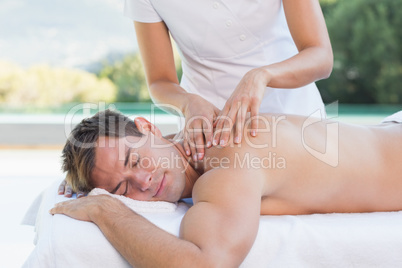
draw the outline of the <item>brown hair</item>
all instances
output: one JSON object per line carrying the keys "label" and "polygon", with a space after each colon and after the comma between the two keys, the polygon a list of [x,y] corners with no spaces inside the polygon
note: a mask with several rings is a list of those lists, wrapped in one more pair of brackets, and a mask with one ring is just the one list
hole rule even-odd
{"label": "brown hair", "polygon": [[62,152],[62,171],[67,172],[66,177],[67,183],[71,185],[72,189],[76,192],[79,191],[88,192],[94,188],[91,184],[91,174],[95,164],[95,151],[98,139],[101,136],[112,137],[119,137],[134,136],[141,137],[143,134],[138,130],[133,121],[119,112],[108,110],[99,112],[90,118],[83,119],[77,126],[76,125],[70,134]]}

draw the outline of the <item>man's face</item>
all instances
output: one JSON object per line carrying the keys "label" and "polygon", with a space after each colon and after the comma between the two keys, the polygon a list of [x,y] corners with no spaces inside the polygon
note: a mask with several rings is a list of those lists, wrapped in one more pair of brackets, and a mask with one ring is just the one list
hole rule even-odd
{"label": "man's face", "polygon": [[92,172],[91,179],[94,186],[98,188],[102,188],[114,194],[123,195],[136,200],[147,201],[162,201],[175,202],[180,199],[184,190],[186,180],[185,173],[185,163],[174,146],[165,140],[148,133],[142,137],[128,137],[124,138],[104,137],[99,137],[95,151],[95,166]]}

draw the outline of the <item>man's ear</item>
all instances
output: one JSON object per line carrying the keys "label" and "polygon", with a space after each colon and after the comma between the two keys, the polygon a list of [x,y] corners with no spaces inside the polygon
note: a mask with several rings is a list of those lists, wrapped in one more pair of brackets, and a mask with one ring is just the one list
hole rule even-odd
{"label": "man's ear", "polygon": [[134,122],[136,126],[141,133],[146,134],[150,132],[154,135],[158,137],[162,137],[162,133],[161,132],[156,126],[151,123],[146,119],[142,117],[136,117],[134,120]]}

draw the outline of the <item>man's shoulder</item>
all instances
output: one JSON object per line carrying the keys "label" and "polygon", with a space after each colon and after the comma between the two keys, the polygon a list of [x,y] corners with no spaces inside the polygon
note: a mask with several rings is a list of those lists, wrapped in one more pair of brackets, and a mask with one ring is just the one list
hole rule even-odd
{"label": "man's shoulder", "polygon": [[253,177],[248,176],[249,171],[230,168],[216,168],[204,173],[197,181],[194,186],[192,195],[194,202],[201,201],[221,201],[221,199],[231,200],[232,198],[236,198],[233,193],[245,191],[245,193],[252,189],[255,193],[260,194],[261,192],[263,181],[263,176],[258,174]]}

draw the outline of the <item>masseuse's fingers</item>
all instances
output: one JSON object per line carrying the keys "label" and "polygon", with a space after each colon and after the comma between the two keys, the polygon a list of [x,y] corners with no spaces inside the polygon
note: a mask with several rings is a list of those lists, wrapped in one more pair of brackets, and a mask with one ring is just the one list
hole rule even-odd
{"label": "masseuse's fingers", "polygon": [[[233,126],[230,121],[235,122],[234,142],[237,143],[241,142],[242,130],[244,127],[247,112],[250,112],[251,116],[257,117],[259,108],[267,86],[270,80],[270,78],[264,68],[257,68],[251,70],[245,74],[230,97],[227,101],[224,108],[220,114],[222,117],[218,123],[217,122],[214,138],[215,144],[218,143],[218,138],[220,139],[219,143],[225,145],[230,136],[230,132]],[[255,137],[257,133],[258,123],[256,118],[252,123],[251,128],[251,135]],[[223,128],[230,128],[227,130]]]}
{"label": "masseuse's fingers", "polygon": [[197,148],[198,160],[202,160],[204,158],[205,152],[205,148],[209,148],[212,146],[213,136],[213,128],[214,122],[216,118],[220,111],[215,107],[214,106],[213,114],[204,115],[201,122],[202,123],[202,127],[200,135],[197,137],[198,141],[198,143],[196,139]]}
{"label": "masseuse's fingers", "polygon": [[203,134],[202,119],[196,119],[194,122],[192,131],[193,137],[193,144],[190,144],[190,146],[194,146],[195,151],[196,151],[195,155],[193,155],[193,159],[196,161],[197,160],[202,160],[204,156],[204,139]]}
{"label": "masseuse's fingers", "polygon": [[234,143],[238,144],[241,143],[242,140],[243,128],[245,124],[245,121],[248,108],[246,105],[242,105],[238,111],[236,119],[235,132],[234,139]]}
{"label": "masseuse's fingers", "polygon": [[191,154],[192,156],[194,161],[197,161],[197,155],[195,145],[194,138],[193,134],[194,134],[193,132],[189,132],[189,140],[188,138]]}
{"label": "masseuse's fingers", "polygon": [[226,119],[226,116],[225,116],[228,112],[229,109],[227,105],[225,104],[224,108],[222,110],[219,114],[215,122],[214,123],[215,131],[214,129],[213,140],[213,145],[215,146],[219,145],[220,141],[221,134],[223,127],[224,123],[224,119]]}
{"label": "masseuse's fingers", "polygon": [[213,118],[210,119],[212,120],[204,121],[203,124],[203,133],[205,137],[205,139],[206,147],[209,148],[212,146],[213,130]]}
{"label": "masseuse's fingers", "polygon": [[[220,115],[219,115],[215,123],[214,122],[215,131],[214,129],[213,141],[213,145],[215,146],[219,145],[220,138],[224,122],[223,123],[222,117],[224,116]],[[221,113],[225,112],[224,111],[223,109]]]}
{"label": "masseuse's fingers", "polygon": [[251,106],[251,114],[250,112],[251,120],[251,127],[250,132],[251,130],[251,134],[254,138],[257,134],[258,126],[258,121],[259,109],[260,103],[257,102],[259,101],[252,101]]}
{"label": "masseuse's fingers", "polygon": [[237,104],[231,106],[227,103],[221,113],[221,116],[218,118],[219,122],[218,122],[215,130],[214,139],[215,143],[217,143],[221,146],[226,146],[228,143],[232,128],[233,128],[237,113],[238,113],[238,109],[240,108],[240,102],[235,103]]}
{"label": "masseuse's fingers", "polygon": [[184,134],[183,132],[184,135],[183,140],[183,145],[186,155],[189,156],[191,155],[191,149],[189,145],[188,138],[188,133],[184,131],[183,130]]}
{"label": "masseuse's fingers", "polygon": [[212,104],[201,97],[193,94],[188,94],[189,99],[188,104],[184,112],[186,120],[186,124],[183,132],[187,135],[187,139],[184,145],[187,156],[190,151],[194,160],[195,161],[204,159],[205,151],[205,145],[210,148],[212,145],[212,135],[213,129],[212,125],[214,120],[221,111]]}
{"label": "masseuse's fingers", "polygon": [[214,113],[215,114],[204,116],[203,117],[201,122],[202,126],[200,130],[197,130],[198,134],[195,138],[196,144],[197,156],[198,160],[202,160],[204,158],[205,154],[205,148],[209,148],[212,146],[213,130],[213,122],[216,116],[219,112],[219,110],[215,108]]}
{"label": "masseuse's fingers", "polygon": [[226,146],[228,143],[232,129],[233,129],[236,118],[236,116],[240,107],[240,103],[237,103],[234,108],[233,106],[232,106],[227,116],[228,118],[228,120],[224,120],[224,126],[221,133],[220,141],[220,145],[222,146]]}
{"label": "masseuse's fingers", "polygon": [[197,161],[197,158],[195,145],[193,135],[193,131],[190,126],[190,124],[186,124],[184,131],[183,129],[184,135],[184,139],[183,144],[187,155],[190,156],[190,155],[193,157],[194,161]]}

